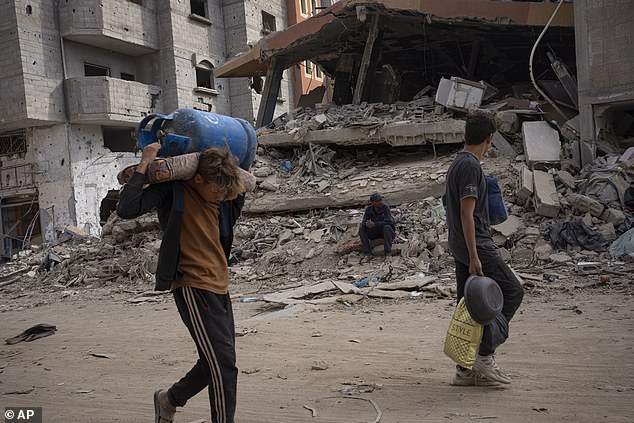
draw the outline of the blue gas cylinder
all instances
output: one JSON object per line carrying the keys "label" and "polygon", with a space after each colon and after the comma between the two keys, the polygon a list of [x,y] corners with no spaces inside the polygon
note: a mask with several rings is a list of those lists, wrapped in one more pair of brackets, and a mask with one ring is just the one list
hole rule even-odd
{"label": "blue gas cylinder", "polygon": [[254,161],[257,147],[257,139],[253,127],[245,120],[203,111],[181,108],[168,115],[153,114],[144,118],[139,125],[138,130],[139,145],[141,149],[154,142],[159,142],[163,145],[159,153],[159,157],[168,157],[195,152],[201,152],[211,147],[222,148],[227,147],[238,160],[240,167],[247,170]]}

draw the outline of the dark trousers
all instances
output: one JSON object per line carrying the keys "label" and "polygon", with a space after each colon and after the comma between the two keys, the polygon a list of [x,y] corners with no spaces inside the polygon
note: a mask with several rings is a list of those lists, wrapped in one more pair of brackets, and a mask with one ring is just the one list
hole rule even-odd
{"label": "dark trousers", "polygon": [[384,253],[390,253],[395,236],[395,231],[393,227],[389,225],[382,225],[376,224],[376,226],[372,228],[368,228],[364,225],[361,225],[359,229],[359,234],[362,244],[364,254],[371,254],[372,250],[370,244],[370,240],[379,239],[384,239]]}
{"label": "dark trousers", "polygon": [[[481,259],[482,266],[484,275],[495,280],[502,290],[504,302],[501,314],[490,324],[484,326],[484,332],[480,346],[479,353],[484,356],[493,354],[498,346],[505,342],[508,337],[508,324],[521,304],[523,298],[524,292],[523,288],[509,267],[499,257],[491,259]],[[464,295],[465,283],[469,276],[469,265],[456,260],[457,296],[459,301]]]}
{"label": "dark trousers", "polygon": [[229,294],[221,295],[191,287],[184,287],[174,290],[174,298],[180,315],[195,342],[200,358],[188,373],[168,390],[168,397],[173,404],[182,407],[191,398],[208,386],[211,411],[211,422],[216,423],[234,423],[238,371],[236,364],[234,318]]}

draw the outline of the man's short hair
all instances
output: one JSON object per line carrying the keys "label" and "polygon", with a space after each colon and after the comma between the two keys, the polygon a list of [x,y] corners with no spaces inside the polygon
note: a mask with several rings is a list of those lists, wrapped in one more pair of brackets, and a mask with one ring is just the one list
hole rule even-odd
{"label": "man's short hair", "polygon": [[493,119],[485,114],[477,112],[470,113],[466,119],[465,132],[465,144],[470,145],[478,145],[484,142],[485,139],[496,131],[496,128]]}

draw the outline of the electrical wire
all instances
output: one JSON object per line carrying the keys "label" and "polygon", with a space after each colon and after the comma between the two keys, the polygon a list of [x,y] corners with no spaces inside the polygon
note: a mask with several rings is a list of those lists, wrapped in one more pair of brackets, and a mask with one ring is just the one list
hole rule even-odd
{"label": "electrical wire", "polygon": [[548,97],[546,93],[541,90],[536,82],[533,72],[533,62],[534,54],[536,50],[539,43],[549,27],[557,13],[562,4],[564,0],[560,0],[552,15],[540,34],[535,43],[532,49],[529,60],[529,72],[532,83],[535,88],[554,108],[566,121],[568,118],[556,104],[553,100]]}

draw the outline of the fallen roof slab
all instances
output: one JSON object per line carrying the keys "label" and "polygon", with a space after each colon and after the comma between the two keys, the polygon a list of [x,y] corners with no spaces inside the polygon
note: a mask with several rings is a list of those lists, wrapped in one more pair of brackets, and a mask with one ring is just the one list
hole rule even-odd
{"label": "fallen roof slab", "polygon": [[[344,193],[339,192],[332,195],[317,194],[300,196],[284,194],[271,194],[258,198],[247,197],[243,210],[244,213],[253,214],[280,213],[284,212],[305,211],[316,209],[354,207],[367,205],[369,196],[377,189],[371,186],[366,189],[351,191]],[[388,189],[384,189],[380,192],[388,199],[391,206],[417,201],[423,198],[432,197],[440,197],[445,189],[445,184],[429,180],[424,180],[406,184],[400,184]]]}
{"label": "fallen roof slab", "polygon": [[275,133],[259,135],[258,140],[261,145],[272,147],[292,147],[309,144],[322,145],[338,145],[347,146],[377,144],[385,143],[395,147],[431,144],[443,144],[462,143],[464,139],[464,132],[465,122],[461,120],[449,119],[443,121],[414,123],[410,122],[397,122],[380,126],[340,128],[308,131],[304,137],[298,137],[298,133]]}

